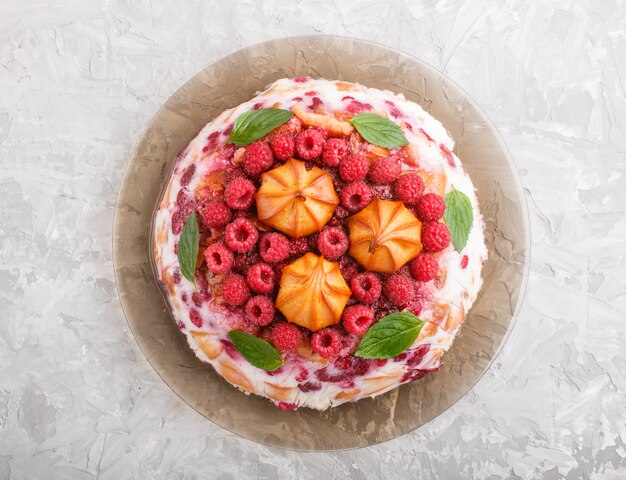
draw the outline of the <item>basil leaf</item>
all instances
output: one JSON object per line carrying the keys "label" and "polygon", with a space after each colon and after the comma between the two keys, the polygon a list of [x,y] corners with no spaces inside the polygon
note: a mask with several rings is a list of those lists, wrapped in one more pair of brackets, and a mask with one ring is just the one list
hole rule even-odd
{"label": "basil leaf", "polygon": [[199,232],[195,212],[191,212],[182,229],[178,245],[178,259],[181,271],[184,277],[196,284],[195,274],[199,243]]}
{"label": "basil leaf", "polygon": [[471,203],[468,197],[463,193],[453,188],[453,190],[445,196],[444,200],[446,207],[444,215],[445,222],[450,231],[452,244],[459,253],[463,250],[467,242],[473,221],[473,211]]}
{"label": "basil leaf", "polygon": [[368,359],[382,359],[395,357],[403,352],[411,346],[419,334],[424,324],[418,317],[409,312],[402,311],[393,313],[386,316],[381,319],[370,328],[361,340],[355,354],[357,356]]}
{"label": "basil leaf", "polygon": [[245,146],[257,140],[265,135],[275,128],[285,123],[292,118],[293,113],[287,110],[279,109],[259,109],[244,113],[237,118],[232,131],[227,141],[239,146]]}
{"label": "basil leaf", "polygon": [[352,117],[351,122],[364,139],[373,144],[387,148],[392,148],[404,146],[409,144],[408,140],[398,125],[392,121],[383,116],[371,113],[362,113]]}
{"label": "basil leaf", "polygon": [[280,367],[283,363],[282,359],[276,349],[267,342],[253,335],[237,330],[233,330],[228,333],[235,347],[249,363],[258,368],[268,371],[273,371]]}

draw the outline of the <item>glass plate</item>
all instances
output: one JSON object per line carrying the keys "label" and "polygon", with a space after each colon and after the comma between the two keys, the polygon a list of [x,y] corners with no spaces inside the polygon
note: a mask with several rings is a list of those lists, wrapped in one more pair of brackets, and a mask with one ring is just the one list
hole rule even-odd
{"label": "glass plate", "polygon": [[[279,39],[247,47],[208,66],[179,89],[154,116],[131,155],[119,193],[114,222],[114,264],[120,298],[132,332],[150,364],[179,397],[211,421],[239,435],[264,444],[297,450],[320,451],[362,447],[382,442],[411,431],[438,416],[468,392],[488,368],[506,338],[521,301],[529,263],[529,221],[522,187],[509,153],[494,126],[463,90],[435,69],[406,54],[365,41],[335,36],[310,36]],[[455,150],[475,183],[485,223],[489,258],[483,271],[484,286],[453,346],[443,357],[444,364],[438,372],[381,396],[321,412],[305,409],[283,412],[261,397],[245,395],[218,376],[210,366],[199,361],[174,323],[157,284],[151,261],[150,235],[152,217],[177,155],[207,122],[222,111],[247,100],[278,78],[306,75],[343,80],[404,94],[442,122],[456,142]]]}

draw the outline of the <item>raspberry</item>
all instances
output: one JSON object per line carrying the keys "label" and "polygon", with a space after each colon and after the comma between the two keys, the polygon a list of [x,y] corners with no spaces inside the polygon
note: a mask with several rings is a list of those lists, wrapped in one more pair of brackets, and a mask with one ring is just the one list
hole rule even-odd
{"label": "raspberry", "polygon": [[369,170],[369,176],[374,183],[379,184],[389,184],[395,181],[401,172],[401,165],[398,157],[394,156],[381,158],[374,161]]}
{"label": "raspberry", "polygon": [[294,155],[295,147],[294,136],[286,132],[284,132],[273,136],[270,141],[270,144],[276,158],[283,161],[288,159]]}
{"label": "raspberry", "polygon": [[202,319],[198,311],[194,309],[190,309],[190,320],[192,324],[199,328],[201,328],[203,323]]}
{"label": "raspberry", "polygon": [[292,410],[296,410],[298,407],[298,405],[294,403],[290,403],[282,401],[281,401],[276,404],[278,408],[284,411]]}
{"label": "raspberry", "polygon": [[372,304],[380,297],[382,289],[381,283],[376,274],[369,272],[365,272],[354,277],[351,281],[351,289],[354,296],[358,301],[364,304]]}
{"label": "raspberry", "polygon": [[254,246],[258,239],[259,235],[257,229],[250,221],[245,218],[238,218],[226,226],[224,237],[226,245],[233,251],[241,253],[249,251]]}
{"label": "raspberry", "polygon": [[294,324],[283,322],[275,325],[272,331],[272,338],[274,346],[280,350],[294,350],[302,341],[302,334],[299,328]]}
{"label": "raspberry", "polygon": [[226,186],[224,193],[225,200],[228,206],[237,210],[245,210],[251,206],[254,200],[255,187],[250,181],[244,178],[236,178]]}
{"label": "raspberry", "polygon": [[416,173],[409,173],[399,177],[394,184],[395,195],[397,199],[407,204],[412,204],[417,202],[422,195],[424,190],[424,184],[420,175]]}
{"label": "raspberry", "polygon": [[345,158],[349,151],[347,142],[342,139],[332,138],[327,140],[324,146],[322,158],[322,163],[330,167],[337,167],[341,161]]}
{"label": "raspberry", "polygon": [[464,269],[468,266],[469,260],[468,256],[466,255],[465,254],[462,258],[461,263],[460,265],[462,269]]}
{"label": "raspberry", "polygon": [[187,186],[190,182],[195,172],[196,168],[195,164],[191,164],[186,168],[181,177],[180,182],[181,186],[183,187]]}
{"label": "raspberry", "polygon": [[340,271],[342,276],[346,282],[350,282],[358,273],[358,268],[355,262],[348,256],[343,256],[339,261],[339,265]]}
{"label": "raspberry", "polygon": [[289,251],[290,256],[302,255],[308,252],[310,247],[306,238],[303,237],[299,238],[290,240]]}
{"label": "raspberry", "polygon": [[274,279],[274,271],[270,265],[263,263],[258,263],[249,268],[247,275],[247,280],[248,284],[253,291],[260,293],[269,293],[274,287],[275,282]]}
{"label": "raspberry", "polygon": [[245,304],[250,296],[249,288],[243,276],[236,274],[229,274],[224,281],[222,285],[222,295],[226,303],[239,306]]}
{"label": "raspberry", "polygon": [[325,328],[318,331],[313,334],[311,340],[311,345],[314,352],[318,353],[322,357],[327,358],[337,354],[340,350],[342,346],[342,339],[340,334],[335,328]]}
{"label": "raspberry", "polygon": [[347,156],[339,165],[339,172],[342,179],[348,182],[350,182],[364,179],[368,172],[369,167],[367,159],[361,153],[355,153]]}
{"label": "raspberry", "polygon": [[311,160],[320,156],[322,153],[324,146],[324,136],[318,129],[308,128],[297,135],[295,143],[297,153],[303,160]]}
{"label": "raspberry", "polygon": [[199,206],[199,212],[205,224],[210,227],[215,228],[221,228],[228,224],[231,218],[232,214],[230,209],[226,203],[220,200],[202,204]]}
{"label": "raspberry", "polygon": [[434,279],[438,273],[438,260],[433,256],[426,253],[422,253],[412,262],[410,268],[412,276],[418,281],[423,282],[427,282]]}
{"label": "raspberry", "polygon": [[256,178],[270,167],[273,161],[273,153],[268,143],[263,141],[257,141],[252,143],[245,148],[244,159],[244,170],[251,178]]}
{"label": "raspberry", "polygon": [[355,181],[346,186],[341,193],[341,202],[344,207],[351,212],[357,212],[359,211],[369,204],[372,198],[372,192],[365,182],[361,181]]}
{"label": "raspberry", "polygon": [[326,259],[332,260],[336,259],[345,253],[349,246],[349,241],[347,235],[341,228],[335,227],[328,227],[323,229],[319,236],[317,245],[320,252]]}
{"label": "raspberry", "polygon": [[205,251],[204,254],[208,270],[215,274],[224,274],[231,270],[234,262],[234,257],[232,252],[221,242],[210,245]]}
{"label": "raspberry", "polygon": [[426,252],[437,252],[442,250],[448,246],[450,242],[450,232],[448,228],[445,224],[438,222],[430,222],[425,224],[422,226],[421,237],[421,241]]}
{"label": "raspberry", "polygon": [[262,235],[259,245],[259,250],[261,258],[266,262],[271,263],[279,262],[285,259],[289,254],[289,241],[285,236],[278,233],[270,233]]}
{"label": "raspberry", "polygon": [[445,209],[445,203],[442,197],[434,193],[428,193],[420,198],[417,204],[416,208],[419,218],[423,221],[430,221],[430,222],[438,220],[443,216]]}
{"label": "raspberry", "polygon": [[355,305],[345,309],[343,313],[343,326],[348,332],[357,335],[361,335],[365,334],[374,321],[374,313],[370,308],[363,305]]}
{"label": "raspberry", "polygon": [[339,205],[335,209],[331,218],[328,223],[329,226],[338,226],[342,225],[349,215],[349,212],[343,207]]}
{"label": "raspberry", "polygon": [[411,280],[405,276],[396,274],[387,279],[384,286],[384,292],[387,298],[396,305],[401,306],[410,301],[414,294],[414,286]]}
{"label": "raspberry", "polygon": [[245,308],[245,312],[248,319],[249,320],[256,325],[261,326],[265,326],[271,323],[273,319],[275,310],[274,303],[268,298],[260,295],[250,298],[247,302]]}

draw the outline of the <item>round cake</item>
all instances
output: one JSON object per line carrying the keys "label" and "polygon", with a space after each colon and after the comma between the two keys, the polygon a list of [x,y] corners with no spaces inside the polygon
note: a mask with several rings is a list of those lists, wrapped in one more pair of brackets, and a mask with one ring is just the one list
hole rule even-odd
{"label": "round cake", "polygon": [[442,125],[416,104],[396,94],[346,82],[300,77],[277,80],[249,101],[225,111],[207,124],[178,157],[154,219],[152,237],[155,266],[174,319],[196,355],[238,389],[268,398],[282,410],[307,407],[321,410],[383,393],[438,370],[481,286],[481,270],[487,256],[482,219],[472,183],[459,159],[452,152],[453,142]]}

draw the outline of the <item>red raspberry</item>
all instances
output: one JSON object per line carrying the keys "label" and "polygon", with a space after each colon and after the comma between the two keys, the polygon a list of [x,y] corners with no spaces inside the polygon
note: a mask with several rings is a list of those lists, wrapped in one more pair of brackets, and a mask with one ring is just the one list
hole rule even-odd
{"label": "red raspberry", "polygon": [[273,319],[275,311],[275,307],[272,301],[267,297],[259,295],[251,298],[247,301],[245,308],[245,312],[248,319],[249,320],[256,325],[261,326],[265,326],[271,323]]}
{"label": "red raspberry", "polygon": [[294,155],[295,147],[294,137],[290,133],[284,132],[273,136],[270,141],[271,147],[277,159],[285,161]]}
{"label": "red raspberry", "polygon": [[335,209],[331,218],[328,223],[329,226],[339,226],[343,224],[350,214],[345,208],[340,205],[335,208]]}
{"label": "red raspberry", "polygon": [[244,178],[236,178],[226,186],[224,193],[225,200],[228,206],[237,210],[245,210],[251,206],[254,200],[254,194],[256,190],[252,182]]}
{"label": "red raspberry", "polygon": [[201,328],[203,323],[203,321],[198,311],[194,309],[190,309],[190,320],[192,324],[199,328]]}
{"label": "red raspberry", "polygon": [[344,207],[351,212],[357,212],[359,211],[369,204],[372,198],[372,192],[365,182],[361,181],[355,181],[346,186],[341,193],[341,202]]}
{"label": "red raspberry", "polygon": [[313,351],[317,353],[324,358],[328,358],[338,353],[342,347],[342,340],[341,335],[335,328],[325,328],[318,331],[313,334],[311,340],[311,344]]}
{"label": "red raspberry", "polygon": [[275,282],[274,271],[270,265],[263,263],[259,263],[251,266],[247,273],[247,280],[248,284],[253,291],[260,293],[270,293],[274,287]]}
{"label": "red raspberry", "polygon": [[276,404],[278,408],[284,411],[292,410],[296,410],[298,407],[298,405],[294,403],[290,403],[282,401],[281,401]]}
{"label": "red raspberry", "polygon": [[229,274],[225,279],[222,285],[222,295],[226,303],[239,306],[245,304],[250,296],[249,288],[243,276],[236,274]]}
{"label": "red raspberry", "polygon": [[396,305],[400,306],[404,305],[410,301],[414,294],[414,286],[411,280],[405,276],[396,274],[387,279],[384,286],[384,292],[387,298]]}
{"label": "red raspberry", "polygon": [[231,270],[234,262],[234,257],[232,252],[221,242],[210,245],[205,251],[204,254],[208,270],[215,274],[224,274]]}
{"label": "red raspberry", "polygon": [[299,238],[290,240],[289,251],[289,256],[302,255],[310,251],[310,248],[307,239],[303,237]]}
{"label": "red raspberry", "polygon": [[350,182],[364,179],[368,173],[369,165],[367,160],[361,153],[355,153],[347,156],[339,165],[339,173],[342,179],[348,182]]}
{"label": "red raspberry", "polygon": [[310,160],[319,157],[322,153],[324,146],[324,137],[320,131],[316,129],[308,128],[297,135],[295,143],[297,153],[303,160]]}
{"label": "red raspberry", "polygon": [[274,346],[280,350],[294,350],[302,341],[302,334],[299,328],[294,324],[283,322],[275,325],[272,331],[272,338]]}
{"label": "red raspberry", "polygon": [[337,167],[339,164],[345,157],[348,154],[349,150],[347,142],[342,139],[332,138],[327,140],[324,146],[322,158],[322,162],[326,165],[330,167]]}
{"label": "red raspberry", "polygon": [[462,257],[461,264],[460,263],[462,269],[463,269],[467,268],[469,261],[469,259],[467,255],[465,255]]}
{"label": "red raspberry", "polygon": [[412,276],[418,281],[423,282],[427,282],[434,279],[438,273],[438,260],[433,256],[427,253],[422,253],[412,262],[410,268]]}
{"label": "red raspberry", "polygon": [[269,233],[262,235],[259,245],[259,250],[261,258],[266,262],[271,263],[280,262],[289,256],[289,241],[284,235],[277,233]]}
{"label": "red raspberry", "polygon": [[259,237],[257,229],[250,221],[245,218],[238,218],[226,226],[224,237],[226,245],[233,251],[241,253],[249,251],[256,243]]}
{"label": "red raspberry", "polygon": [[364,304],[372,304],[380,297],[382,289],[381,283],[377,276],[372,272],[365,272],[354,277],[351,281],[351,289],[354,296],[358,301]]}
{"label": "red raspberry", "polygon": [[311,130],[315,130],[319,132],[322,136],[325,141],[327,140],[329,136],[328,131],[320,127],[310,127]]}
{"label": "red raspberry", "polygon": [[450,242],[450,232],[448,228],[445,224],[438,222],[431,222],[423,224],[421,234],[421,241],[426,252],[437,252],[442,250],[448,246]]}
{"label": "red raspberry", "polygon": [[381,158],[374,161],[369,170],[369,176],[374,183],[379,184],[389,184],[395,181],[401,172],[401,165],[398,157],[394,156]]}
{"label": "red raspberry", "polygon": [[256,141],[245,147],[244,160],[244,170],[251,178],[256,178],[270,167],[273,162],[273,153],[268,143],[263,141]]}
{"label": "red raspberry", "polygon": [[372,324],[374,320],[374,313],[370,308],[363,305],[355,305],[345,309],[343,313],[343,326],[348,332],[357,335],[361,335],[365,334]]}
{"label": "red raspberry", "polygon": [[422,196],[417,203],[416,210],[420,219],[423,221],[428,221],[430,222],[438,220],[443,217],[445,209],[445,203],[442,197],[434,193],[429,193]]}
{"label": "red raspberry", "polygon": [[201,204],[199,208],[199,212],[205,224],[210,227],[215,228],[221,228],[228,224],[232,216],[232,212],[226,203],[220,200]]}
{"label": "red raspberry", "polygon": [[340,271],[342,276],[346,282],[351,282],[352,278],[359,274],[357,264],[348,256],[343,256],[339,261],[339,265]]}
{"label": "red raspberry", "polygon": [[347,235],[341,228],[335,227],[327,227],[319,234],[318,243],[318,248],[320,252],[326,259],[333,260],[338,258],[346,252],[349,246],[349,241]]}
{"label": "red raspberry", "polygon": [[407,204],[412,204],[417,202],[422,195],[424,190],[424,185],[423,180],[419,174],[415,173],[409,173],[399,177],[394,184],[395,195],[397,199]]}

